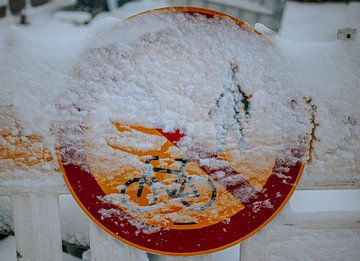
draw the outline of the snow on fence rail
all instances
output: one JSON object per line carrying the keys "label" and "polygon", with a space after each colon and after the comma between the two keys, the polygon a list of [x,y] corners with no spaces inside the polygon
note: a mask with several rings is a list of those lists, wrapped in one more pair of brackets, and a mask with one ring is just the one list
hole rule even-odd
{"label": "snow on fence rail", "polygon": [[[274,221],[261,231],[246,241],[241,246],[241,261],[256,260],[260,261],[265,260],[304,260],[358,260],[360,253],[359,245],[360,239],[360,209],[344,211],[297,212],[292,209],[291,205],[284,209]],[[359,192],[356,197],[359,197]]]}

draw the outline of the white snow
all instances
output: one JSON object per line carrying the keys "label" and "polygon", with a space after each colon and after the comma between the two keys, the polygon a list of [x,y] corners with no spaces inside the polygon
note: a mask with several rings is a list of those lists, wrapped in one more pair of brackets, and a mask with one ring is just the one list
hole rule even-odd
{"label": "white snow", "polygon": [[90,21],[92,17],[90,13],[83,11],[57,11],[54,15],[55,18],[58,19],[63,20],[68,22],[72,22],[80,25],[86,23]]}
{"label": "white snow", "polygon": [[294,69],[298,72],[304,71],[303,77],[310,92],[317,99],[332,92],[334,96],[342,99],[322,99],[326,104],[317,107],[317,120],[319,124],[316,133],[318,139],[314,144],[314,162],[307,165],[302,179],[300,183],[300,188],[332,187],[340,185],[344,187],[358,187],[359,181],[359,146],[358,138],[352,139],[359,136],[359,127],[352,128],[351,123],[357,125],[349,114],[358,115],[359,110],[359,101],[354,97],[359,97],[360,57],[360,43],[358,38],[350,43],[336,41],[336,35],[337,29],[346,26],[353,27],[360,31],[360,4],[355,2],[348,4],[333,3],[315,4],[308,4],[293,2],[288,2],[285,11],[281,29],[279,33],[279,38],[293,40],[288,42],[279,41],[287,45],[286,49],[293,64],[304,68]]}
{"label": "white snow", "polygon": [[[261,232],[249,240],[249,245],[251,241],[252,253],[250,256],[250,260],[285,260],[322,260],[323,258],[335,260],[344,259],[354,261],[358,260],[360,253],[358,245],[360,238],[360,229],[340,228],[342,229],[303,229],[287,226],[277,227],[271,226],[271,229]],[[265,254],[267,258],[263,258]]]}
{"label": "white snow", "polygon": [[[306,213],[305,207],[302,207],[305,211],[297,212],[292,212],[292,208],[293,204],[280,213],[271,223],[255,235],[244,242],[241,254],[245,259],[262,261],[263,260],[318,260],[329,259],[336,260],[340,259],[349,260],[358,260],[360,253],[358,245],[360,238],[360,230],[358,224],[360,213],[356,205],[353,205],[357,210],[338,211],[338,209],[321,209],[321,205],[315,213],[311,210],[312,200],[326,202],[326,192],[322,201],[318,194],[323,192],[316,193],[308,192],[309,199],[303,202],[310,206],[307,210],[311,211]],[[335,201],[334,204],[341,209],[341,203]],[[359,191],[356,191],[357,197],[359,196]]]}
{"label": "white snow", "polygon": [[258,3],[253,1],[247,0],[236,0],[238,1],[230,0],[221,0],[223,1],[217,0],[208,0],[205,2],[216,3],[223,5],[226,5],[243,9],[254,12],[268,15],[272,15],[273,14],[272,10],[269,9],[264,6],[266,5],[261,5]]}
{"label": "white snow", "polygon": [[[8,261],[13,261],[17,260],[16,255],[16,250],[15,237],[13,236],[9,236],[2,240],[0,240],[0,256],[1,260]],[[78,261],[83,260],[78,258],[77,258],[67,253],[63,253],[63,261]],[[82,259],[85,260],[90,260],[88,259]]]}
{"label": "white snow", "polygon": [[89,236],[88,232],[89,228],[88,224],[90,223],[88,218],[75,201],[72,196],[68,195],[63,195],[59,197],[60,217],[60,221],[62,237],[62,240],[66,242],[71,244],[78,245],[86,247],[89,246]]}
{"label": "white snow", "polygon": [[[252,95],[250,111],[253,118],[248,122],[244,134],[250,140],[242,144],[244,151],[253,144],[262,143],[271,148],[277,143],[282,144],[284,140],[289,144],[295,141],[281,133],[290,134],[309,132],[313,126],[308,123],[316,105],[316,138],[313,144],[312,161],[308,163],[300,186],[307,187],[340,184],[359,186],[359,179],[359,114],[360,56],[359,41],[344,42],[336,41],[336,29],[349,21],[344,17],[351,11],[346,4],[328,4],[314,5],[288,2],[279,37],[269,37],[270,45],[265,47],[261,42],[242,32],[237,36],[231,33],[239,31],[228,25],[225,37],[220,33],[211,40],[194,36],[185,30],[191,26],[181,17],[175,18],[185,28],[180,28],[167,17],[166,23],[155,16],[146,20],[146,25],[141,25],[145,20],[137,19],[127,23],[138,27],[136,32],[127,32],[126,23],[122,23],[116,18],[106,18],[107,14],[100,14],[88,27],[78,26],[55,19],[48,14],[64,3],[56,2],[29,11],[31,25],[27,27],[13,26],[15,18],[9,17],[0,20],[0,65],[1,89],[0,106],[1,128],[12,126],[13,135],[23,140],[30,134],[41,134],[44,138],[41,144],[46,146],[54,153],[54,143],[49,128],[55,119],[60,119],[55,103],[64,103],[63,91],[67,88],[82,94],[87,90],[93,90],[92,97],[86,97],[82,102],[94,99],[97,105],[111,105],[104,111],[85,106],[93,115],[85,120],[98,124],[109,123],[109,119],[171,130],[181,127],[192,139],[182,145],[188,150],[190,141],[197,141],[210,150],[218,149],[210,140],[218,134],[213,125],[204,112],[210,109],[208,100],[214,100],[224,86],[221,82],[229,82],[229,77],[215,66],[238,58],[242,63],[237,78]],[[290,233],[287,228],[274,229],[272,236],[276,239],[271,247],[270,256],[288,258],[305,252],[314,257],[324,256],[338,258],[340,254],[348,254],[349,259],[359,256],[356,244],[359,240],[358,230],[342,229],[337,231],[317,230],[310,231],[294,229],[291,238],[285,237]],[[55,174],[56,164],[52,162],[39,164],[34,167],[23,167],[13,173],[13,162],[1,160],[0,186],[18,184],[34,186],[50,171]],[[78,223],[75,217],[75,210],[69,205],[65,211],[69,216],[62,225],[63,237],[72,243],[84,244],[88,243],[86,222]],[[166,5],[161,1],[132,2],[108,15],[122,19],[151,7]],[[0,205],[0,230],[8,230],[10,215],[6,205]],[[111,81],[103,82],[99,76],[128,77],[118,85]],[[292,112],[285,106],[290,97],[300,106],[297,112]],[[167,72],[156,75],[147,75],[149,62],[160,72]],[[0,241],[0,253],[9,248],[10,239]],[[219,45],[215,54],[208,55],[213,40]],[[267,144],[269,137],[274,138],[280,134],[281,138],[275,142]],[[104,93],[86,85],[104,86]],[[115,59],[122,53],[130,63]],[[127,113],[119,116],[113,112],[124,108]],[[74,68],[86,77],[74,77]],[[182,73],[177,85],[172,84],[178,77],[176,70]],[[174,55],[179,61],[179,65],[170,63]],[[292,246],[280,253],[283,243]],[[359,22],[352,20],[349,25],[359,26]],[[203,54],[212,61],[198,59]],[[61,181],[50,176],[49,180],[56,183]],[[320,241],[324,250],[314,247]],[[200,48],[191,48],[190,44],[195,42]],[[190,57],[180,55],[187,49]],[[281,120],[292,116],[291,123]],[[203,68],[215,73],[208,76]],[[191,41],[177,41],[181,36]],[[138,114],[136,119],[131,117],[132,112]],[[108,66],[106,71],[101,71],[101,66]],[[67,100],[66,105],[71,104],[73,100]],[[354,2],[351,7],[359,8]],[[126,85],[134,80],[134,85]],[[87,89],[78,89],[79,85]]]}
{"label": "white snow", "polygon": [[47,4],[35,8],[27,7],[25,12],[28,17],[29,24],[25,26],[18,24],[19,20],[19,16],[13,16],[9,15],[4,18],[0,18],[0,38],[2,38],[4,33],[6,33],[6,29],[10,27],[16,27],[25,32],[35,37],[47,38],[65,38],[77,36],[80,36],[87,32],[88,28],[83,26],[77,26],[72,23],[65,23],[54,18],[54,13],[62,7],[73,4],[77,1],[73,0],[54,0]]}
{"label": "white snow", "polygon": [[2,240],[0,240],[0,251],[2,259],[8,261],[16,260],[16,251],[15,238],[14,236],[10,236]]}
{"label": "white snow", "polygon": [[[69,98],[59,101],[63,109],[60,123],[69,126],[70,119],[77,124],[81,122],[91,127],[87,133],[94,151],[103,153],[105,145],[102,133],[107,133],[112,127],[111,120],[129,125],[140,125],[153,128],[160,128],[168,132],[180,129],[186,134],[180,145],[182,150],[189,151],[199,145],[203,151],[214,153],[239,147],[243,154],[256,147],[258,155],[267,154],[284,153],[284,157],[292,157],[284,149],[296,148],[301,149],[304,145],[301,139],[311,133],[309,110],[303,98],[299,97],[287,80],[286,70],[276,51],[271,45],[265,45],[260,38],[245,31],[230,22],[176,14],[167,14],[161,13],[138,17],[112,27],[93,36],[94,41],[90,41],[73,72],[75,82],[63,96]],[[246,96],[252,96],[249,117],[240,103],[241,98],[235,89],[241,86]],[[294,98],[300,106],[291,107],[289,102]],[[70,104],[76,104],[78,113]],[[74,94],[77,94],[76,101],[72,101]],[[66,133],[70,140],[75,137]],[[234,110],[239,110],[235,116]],[[59,126],[62,131],[65,126]]]}
{"label": "white snow", "polygon": [[278,39],[277,45],[286,58],[289,70],[295,72],[289,75],[293,83],[303,88],[303,97],[311,97],[314,111],[315,137],[313,143],[312,159],[306,166],[306,174],[302,180],[302,184],[325,184],[338,183],[359,184],[359,141],[360,129],[358,125],[359,120],[360,102],[354,97],[359,97],[360,91],[358,87],[360,83],[360,42],[352,42],[350,46],[344,42],[337,41],[326,43],[304,43],[292,42]]}
{"label": "white snow", "polygon": [[[59,39],[48,39],[40,38],[27,34],[24,30],[11,26],[3,35],[0,50],[1,61],[7,61],[0,64],[1,78],[1,88],[2,94],[0,101],[1,133],[5,135],[10,134],[10,136],[2,136],[1,145],[14,155],[1,160],[0,165],[2,173],[0,180],[19,179],[39,179],[47,175],[52,175],[57,172],[57,165],[54,152],[54,142],[49,137],[50,122],[55,110],[53,99],[70,78],[65,73],[71,65],[71,62],[81,43],[80,37],[76,40],[63,38]],[[13,156],[17,160],[9,160]],[[31,168],[32,176],[28,173]]]}
{"label": "white snow", "polygon": [[[321,142],[326,142],[327,146],[319,147],[319,155],[323,156],[322,162],[316,163],[312,173],[325,173],[324,169],[329,168],[327,164],[333,164],[329,167],[334,170],[330,175],[342,180],[344,175],[349,176],[353,175],[357,165],[352,151],[357,150],[356,143],[346,144],[345,140],[352,139],[356,140],[358,127],[349,124],[341,137],[322,133],[322,131],[331,128],[341,129],[344,121],[357,122],[356,117],[352,115],[359,108],[357,103],[331,102],[332,98],[337,96],[338,85],[343,85],[348,89],[339,97],[346,102],[359,90],[354,89],[358,81],[357,57],[351,54],[357,51],[355,43],[344,44],[336,42],[325,44],[300,44],[293,42],[286,42],[279,38],[275,38],[274,42],[279,50],[275,51],[270,48],[266,49],[267,59],[261,58],[255,62],[254,56],[251,63],[247,61],[246,66],[242,66],[240,72],[240,78],[246,90],[251,93],[259,88],[253,95],[252,101],[253,119],[249,126],[245,126],[244,133],[250,135],[248,139],[259,144],[269,138],[265,135],[278,136],[280,130],[289,125],[279,121],[274,120],[274,115],[280,119],[284,117],[281,105],[267,108],[273,100],[274,96],[280,93],[264,93],[277,85],[286,86],[281,92],[289,98],[289,93],[285,94],[285,90],[296,90],[297,99],[313,95],[321,103],[317,104],[320,123],[317,133]],[[11,114],[10,119],[15,117],[23,128],[22,136],[33,133],[40,134],[45,138],[45,143],[53,152],[54,140],[49,139],[49,128],[55,117],[57,99],[65,86],[72,86],[79,79],[74,79],[71,70],[76,62],[75,57],[79,57],[80,52],[84,49],[84,42],[90,38],[84,36],[87,31],[89,36],[112,26],[118,20],[103,19],[99,16],[89,28],[75,26],[64,23],[56,22],[48,17],[35,16],[30,27],[23,27],[11,28],[2,31],[1,57],[8,62],[0,64],[2,73],[6,77],[2,77],[2,90],[5,94],[1,101],[2,108],[12,105],[11,110],[5,109]],[[136,77],[141,91],[137,95],[133,88],[129,90],[137,102],[143,93],[155,91],[153,101],[140,101],[140,107],[147,111],[153,110],[150,118],[148,113],[142,113],[135,107],[127,106],[128,113],[138,113],[138,122],[149,124],[150,119],[158,118],[156,111],[163,111],[164,107],[169,106],[161,116],[164,120],[163,123],[157,122],[157,126],[170,130],[179,127],[184,129],[205,147],[215,145],[210,143],[219,133],[205,121],[196,121],[200,118],[207,119],[204,115],[192,105],[193,101],[186,98],[165,101],[159,99],[160,95],[164,97],[177,97],[176,95],[190,95],[199,102],[201,97],[202,102],[207,103],[201,95],[195,92],[202,89],[196,86],[204,85],[200,80],[201,74],[193,74],[194,69],[199,70],[200,64],[198,59],[198,64],[194,63],[187,67],[181,67],[182,75],[191,75],[192,80],[191,84],[186,83],[186,77],[182,77],[182,82],[178,87],[182,92],[176,94],[162,91],[161,86],[170,86],[171,77],[177,77],[167,70],[167,76],[159,78],[164,82],[159,82],[159,88],[155,82],[156,77],[153,77],[151,86],[156,86],[155,89],[141,90],[143,84],[149,80],[142,70],[146,69],[146,65],[136,73],[142,74],[142,78]],[[34,176],[40,177],[49,169],[55,169],[53,163],[40,165],[32,169]],[[206,88],[219,86],[227,76],[223,73],[218,74],[212,69],[213,73],[212,79],[208,79],[212,84]],[[103,97],[107,103],[113,103],[117,105],[116,109],[122,109],[120,104],[131,104],[128,94],[123,94],[126,99],[126,103],[115,97]],[[247,60],[245,53],[257,52],[256,57],[261,57],[260,53],[264,51],[251,47],[248,52],[245,48],[236,54],[239,60]],[[45,6],[40,9],[31,9],[29,13],[38,13],[55,9],[59,5],[57,1],[55,6]],[[292,18],[297,17],[298,21],[301,14],[297,16],[291,15],[294,8],[302,8],[291,2],[288,6],[289,11],[285,11],[285,19],[288,12]],[[191,108],[199,113],[192,125],[189,120]],[[8,171],[5,177],[19,178],[23,179],[25,174],[18,172],[15,176]],[[292,38],[289,31],[284,26],[281,35],[285,37]],[[209,101],[215,99],[216,94],[222,89],[218,89],[217,92],[211,91],[212,96],[207,97]],[[9,17],[0,21],[4,27],[11,22]],[[149,59],[154,59],[158,51],[153,48],[153,54],[148,54]],[[324,92],[320,86],[328,83],[332,84]],[[150,3],[143,5],[136,2],[136,6],[146,9]],[[265,89],[261,86],[273,82],[274,86]],[[226,48],[229,53],[233,52],[230,42]],[[161,31],[158,23],[151,31]],[[351,183],[358,182],[351,177],[345,181]],[[284,73],[290,69],[297,72],[288,75]],[[162,5],[162,3],[151,1],[152,6]],[[179,50],[183,48],[179,42],[178,46],[170,46]],[[340,160],[343,164],[342,169],[337,169]],[[340,153],[336,148],[340,146],[345,147]],[[335,149],[335,156],[326,155]],[[112,39],[107,39],[108,43],[117,39],[114,35]],[[328,108],[332,107],[338,112],[330,112]],[[276,52],[279,52],[282,59],[276,58]],[[19,88],[25,81],[27,88]],[[265,81],[260,78],[270,78],[272,81]],[[159,104],[155,111],[152,104]],[[130,123],[134,123],[133,119],[125,119]],[[48,39],[39,39],[40,34]],[[353,72],[349,76],[348,66]],[[132,9],[126,6],[120,10]],[[278,67],[268,66],[277,63]],[[159,71],[168,69],[158,67]],[[322,178],[317,181],[318,183],[327,178]],[[149,30],[149,24],[143,30]],[[267,117],[271,110],[272,117]],[[46,19],[53,22],[44,23]],[[142,35],[138,29],[137,36]],[[261,122],[255,119],[260,116]],[[349,115],[342,116],[346,111]],[[331,4],[328,9],[334,9]],[[196,105],[201,107],[205,109],[204,105]],[[257,69],[252,68],[256,63]],[[297,35],[304,35],[300,31]],[[129,37],[125,37],[130,44]],[[6,119],[6,126],[10,126]],[[246,48],[246,39],[243,44]],[[338,73],[329,73],[334,70]],[[264,105],[266,100],[269,105]],[[342,108],[342,103],[347,107]],[[304,132],[300,127],[299,132]],[[66,31],[68,27],[73,29]],[[221,63],[220,58],[216,62]],[[178,110],[174,115],[174,109]],[[46,110],[46,114],[40,113]],[[142,57],[143,61],[148,58]],[[319,61],[318,65],[313,63]],[[108,115],[114,114],[110,111]],[[219,119],[224,116],[220,114]],[[265,76],[264,71],[269,75]],[[335,121],[329,118],[334,117]],[[104,36],[101,41],[105,41]],[[278,59],[276,63],[273,59]],[[324,100],[326,104],[321,104]],[[273,112],[279,110],[277,114]],[[339,176],[339,172],[344,174]],[[268,127],[273,125],[277,127]]]}
{"label": "white snow", "polygon": [[323,3],[319,4],[315,3],[304,3],[288,1],[285,8],[279,34],[281,38],[297,41],[308,42],[322,42],[335,41],[337,29],[343,26],[348,26],[360,28],[360,3],[352,2],[350,4],[338,3]]}
{"label": "white snow", "polygon": [[139,1],[132,1],[125,4],[120,8],[110,11],[112,12],[106,13],[102,13],[95,17],[95,21],[99,21],[105,17],[112,17],[123,20],[128,18],[129,17],[133,16],[146,11],[151,10],[158,8],[165,7],[169,6],[168,1],[164,0],[143,0]]}
{"label": "white snow", "polygon": [[[89,247],[89,235],[88,233],[89,229],[88,225],[89,221],[88,217],[82,212],[80,208],[76,203],[72,196],[68,195],[63,195],[59,197],[60,217],[60,221],[62,237],[62,240],[69,244],[79,245],[85,247]],[[13,231],[13,213],[12,215],[13,208],[12,203],[10,198],[6,196],[0,196],[0,234],[7,234]]]}
{"label": "white snow", "polygon": [[12,211],[12,202],[10,198],[5,196],[1,196],[0,199],[0,230],[1,234],[7,234],[13,231]]}
{"label": "white snow", "polygon": [[321,190],[323,191],[310,190],[312,191],[298,190],[292,197],[290,201],[290,206],[294,212],[311,212],[315,213],[319,212],[340,211],[345,212],[356,211],[360,213],[360,190]]}

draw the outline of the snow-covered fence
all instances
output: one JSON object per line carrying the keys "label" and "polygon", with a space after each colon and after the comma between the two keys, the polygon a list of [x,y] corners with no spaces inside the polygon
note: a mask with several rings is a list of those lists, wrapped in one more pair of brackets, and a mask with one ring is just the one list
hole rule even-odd
{"label": "snow-covered fence", "polygon": [[[58,261],[63,260],[62,247],[62,239],[60,221],[59,196],[65,194],[69,193],[64,185],[50,185],[41,187],[14,186],[8,187],[0,186],[0,196],[10,196],[12,200],[13,220],[14,231],[16,242],[16,255],[18,261]],[[148,255],[144,252],[126,245],[116,240],[96,226],[93,222],[89,221],[89,230],[91,261],[111,261],[115,260],[134,261],[144,261],[149,260]],[[163,261],[174,261],[178,260],[197,261],[211,261],[216,260],[219,255],[224,255],[231,256],[232,260],[239,260],[239,245],[216,254],[183,258],[179,257],[163,256],[158,256],[152,255],[150,260]]]}
{"label": "snow-covered fence", "polygon": [[[34,188],[28,187],[0,187],[0,196],[11,196],[13,207],[13,223],[16,242],[16,255],[18,261],[49,261],[47,260],[59,261],[63,260],[62,251],[62,242],[60,225],[59,202],[59,195],[68,193],[67,189],[63,186],[51,186],[47,187],[38,187]],[[147,260],[146,253],[129,247],[122,244],[113,239],[98,228],[94,224],[90,223],[89,233],[90,235],[90,245],[92,260],[118,260],[140,261]]]}
{"label": "snow-covered fence", "polygon": [[10,196],[13,204],[13,216],[14,232],[16,236],[16,252],[17,260],[55,260],[53,261],[62,260],[62,244],[60,226],[59,208],[58,199],[59,194],[67,192],[64,186],[49,187],[44,188],[18,187],[0,187],[0,195]]}
{"label": "snow-covered fence", "polygon": [[[360,254],[358,243],[360,239],[360,194],[360,190],[342,190],[336,191],[324,190],[320,191],[298,190],[284,210],[280,213],[278,217],[262,230],[241,244],[241,261],[256,260],[266,260],[270,258],[291,259],[294,255],[300,258],[311,257],[315,259],[328,258],[338,259],[345,256],[349,260],[355,260]],[[16,247],[18,260],[62,260],[61,237],[61,231],[59,209],[59,195],[68,194],[66,186],[49,186],[51,187],[29,188],[25,187],[9,188],[0,187],[0,195],[11,196],[13,208],[14,229],[16,241]],[[228,260],[240,260],[238,244],[231,248],[214,254],[184,258],[178,257],[148,255],[144,252],[128,246],[114,239],[91,222],[89,222],[89,229],[91,260],[109,260],[143,261],[147,260],[160,261],[175,261],[179,260],[194,261],[212,261],[221,259]],[[79,217],[79,213],[73,215],[73,219]]]}
{"label": "snow-covered fence", "polygon": [[16,237],[16,253],[18,260],[51,260],[58,261],[62,260],[61,241],[58,201],[56,194],[47,194],[43,195],[39,194],[25,194],[12,195],[14,209],[13,213],[14,219],[14,230]]}
{"label": "snow-covered fence", "polygon": [[338,260],[358,260],[360,253],[359,245],[360,239],[360,207],[358,203],[360,199],[360,191],[356,190],[328,191],[299,191],[277,218],[261,231],[246,241],[241,246],[241,261],[256,260]]}

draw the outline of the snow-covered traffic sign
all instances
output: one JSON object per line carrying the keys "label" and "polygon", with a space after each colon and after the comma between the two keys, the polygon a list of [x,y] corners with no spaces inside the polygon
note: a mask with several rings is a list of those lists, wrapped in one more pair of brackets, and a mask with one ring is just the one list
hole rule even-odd
{"label": "snow-covered traffic sign", "polygon": [[[159,150],[147,151],[126,151],[137,156],[144,165],[142,172],[127,170],[116,181],[109,179],[106,172],[101,175],[94,176],[82,168],[74,164],[63,165],[60,158],[60,164],[68,187],[78,203],[88,216],[99,226],[116,238],[132,246],[154,253],[173,255],[188,255],[208,253],[222,249],[237,243],[255,233],[264,226],[278,213],[289,198],[299,180],[302,169],[302,165],[298,163],[290,167],[285,166],[275,161],[273,169],[282,168],[288,168],[280,175],[273,175],[271,168],[268,173],[257,173],[260,180],[250,180],[233,169],[224,155],[207,155],[208,163],[181,157],[176,145],[182,137],[181,132],[166,133],[159,129],[148,129],[141,127],[132,127],[116,124],[119,131],[141,131],[148,134],[166,138],[166,142]],[[110,144],[120,150],[126,150],[119,144]],[[222,185],[232,178],[231,184]],[[169,155],[175,151],[175,156]]]}
{"label": "snow-covered traffic sign", "polygon": [[[229,84],[225,84],[222,91],[213,99],[208,99],[214,104],[204,104],[207,119],[203,122],[204,126],[214,126],[214,132],[203,128],[204,134],[200,135],[196,129],[201,118],[194,120],[194,124],[187,127],[148,127],[161,125],[154,116],[154,123],[132,124],[143,116],[134,114],[135,120],[108,120],[109,126],[105,128],[94,115],[86,115],[85,121],[79,122],[79,126],[64,132],[64,138],[59,138],[58,151],[58,158],[67,186],[82,209],[97,225],[119,240],[148,252],[171,255],[192,255],[210,253],[236,244],[255,233],[263,227],[280,211],[291,195],[300,178],[303,166],[300,160],[304,153],[304,149],[288,142],[281,151],[282,155],[276,155],[269,144],[263,151],[260,144],[255,146],[246,140],[246,132],[244,125],[252,116],[251,105],[251,96],[243,90],[237,80],[239,67],[236,61],[230,61],[223,66],[229,72]],[[256,31],[236,19],[214,11],[195,8],[170,8],[153,11],[152,13],[199,13],[209,17],[219,18],[209,28],[215,28],[216,23],[222,19],[232,21],[250,34],[259,35]],[[167,28],[160,28],[160,33],[142,35],[140,39],[147,45],[161,42],[161,33],[172,35],[174,31]],[[298,105],[296,99],[286,104],[293,116]],[[107,46],[104,53],[113,57],[118,54]],[[300,144],[308,142],[306,138],[296,136],[295,140]],[[251,138],[257,144],[261,141],[261,137],[255,135]],[[215,140],[206,144],[209,140],[200,138],[207,135]],[[90,56],[96,55],[97,47],[91,50]],[[82,112],[81,106],[75,107],[75,113]],[[129,54],[125,52],[121,57],[125,60]],[[175,115],[168,112],[163,118]],[[171,120],[166,120],[167,125],[171,125]],[[190,77],[196,81],[196,74]],[[104,54],[102,49],[100,56]]]}

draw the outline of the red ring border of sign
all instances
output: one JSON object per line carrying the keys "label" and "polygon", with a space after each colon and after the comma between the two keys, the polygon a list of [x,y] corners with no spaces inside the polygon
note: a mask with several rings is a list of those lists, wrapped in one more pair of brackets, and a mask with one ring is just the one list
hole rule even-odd
{"label": "red ring border of sign", "polygon": [[[267,181],[263,189],[266,189],[267,198],[264,193],[258,192],[255,197],[244,204],[245,208],[235,214],[226,222],[220,222],[203,228],[180,230],[159,228],[159,231],[148,234],[142,231],[138,232],[138,228],[131,224],[127,219],[133,218],[117,206],[112,204],[103,202],[100,198],[105,195],[93,176],[78,166],[71,164],[63,165],[60,154],[63,152],[61,146],[57,148],[57,154],[60,168],[63,174],[64,180],[72,195],[83,210],[96,224],[108,233],[119,240],[127,244],[145,251],[157,254],[180,256],[196,255],[207,254],[221,250],[236,244],[251,236],[261,229],[273,219],[281,210],[290,198],[300,180],[304,165],[300,163],[291,166],[286,174],[289,178],[286,183],[276,175],[272,174]],[[261,36],[261,34],[243,22],[235,18],[223,13],[207,9],[192,7],[167,7],[144,12],[129,18],[130,19],[145,14],[153,12],[174,12],[199,13],[210,17],[215,16],[229,19],[246,30]],[[101,209],[116,209],[124,218],[119,221],[123,223],[123,226],[116,225],[113,218],[104,219],[99,211]],[[274,208],[263,208],[257,212],[253,212],[252,205],[256,202],[260,201],[269,199]],[[281,166],[280,162],[276,161],[274,169]]]}
{"label": "red ring border of sign", "polygon": [[[150,233],[145,233],[129,222],[126,218],[133,219],[130,215],[115,205],[102,201],[101,197],[105,195],[93,176],[78,166],[72,164],[62,165],[61,155],[62,149],[57,149],[57,151],[60,167],[67,185],[71,193],[79,205],[92,220],[100,227],[114,237],[132,246],[148,252],[159,254],[184,256],[185,255],[195,255],[206,254],[226,248],[238,243],[254,234],[262,228],[274,218],[288,201],[299,182],[304,165],[300,163],[291,166],[286,174],[289,179],[285,181],[276,175],[272,174],[267,181],[263,189],[266,189],[266,193],[259,192],[248,202],[244,204],[245,208],[235,214],[226,222],[221,222],[202,228],[182,230],[160,228],[157,232]],[[114,217],[104,219],[99,211],[101,209],[115,209],[124,217],[119,220],[123,225],[119,226],[114,221]],[[253,212],[253,203],[269,199],[273,208],[263,208],[257,212]],[[277,160],[274,168],[281,166]],[[194,252],[194,247],[198,250]]]}

